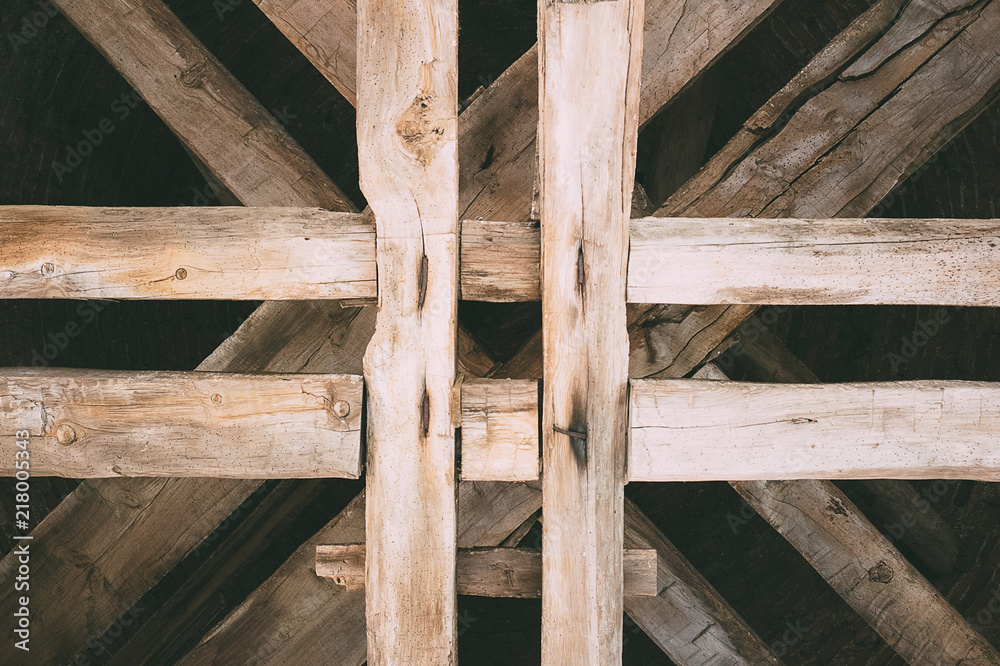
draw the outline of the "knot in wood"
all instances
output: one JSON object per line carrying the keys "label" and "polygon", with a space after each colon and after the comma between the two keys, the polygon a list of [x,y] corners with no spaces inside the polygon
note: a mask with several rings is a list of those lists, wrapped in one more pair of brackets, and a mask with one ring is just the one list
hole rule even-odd
{"label": "knot in wood", "polygon": [[209,66],[207,61],[202,60],[191,65],[182,71],[180,78],[180,83],[186,87],[194,88],[201,87],[208,74]]}
{"label": "knot in wood", "polygon": [[396,126],[396,131],[408,149],[411,156],[422,164],[426,165],[438,151],[445,141],[445,133],[444,119],[438,117],[435,98],[427,94],[421,94],[416,96],[412,104],[400,117]]}
{"label": "knot in wood", "polygon": [[175,278],[178,280],[184,280],[187,276],[187,272],[185,268],[178,268],[175,273]]}
{"label": "knot in wood", "polygon": [[869,570],[868,575],[870,581],[884,584],[888,584],[893,579],[894,573],[892,568],[887,565],[884,561],[881,561]]}
{"label": "knot in wood", "polygon": [[345,418],[350,412],[350,405],[345,401],[341,400],[336,402],[333,406],[333,413],[339,418]]}
{"label": "knot in wood", "polygon": [[74,428],[68,424],[60,424],[57,428],[55,434],[56,440],[62,445],[67,446],[77,442],[77,434]]}
{"label": "knot in wood", "polygon": [[55,267],[53,263],[47,262],[42,265],[41,270],[41,275],[44,277],[49,277],[53,275],[55,271]]}

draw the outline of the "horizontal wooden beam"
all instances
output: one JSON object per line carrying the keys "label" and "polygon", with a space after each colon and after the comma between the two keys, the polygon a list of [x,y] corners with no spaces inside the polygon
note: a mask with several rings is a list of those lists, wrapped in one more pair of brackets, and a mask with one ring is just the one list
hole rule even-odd
{"label": "horizontal wooden beam", "polygon": [[1000,220],[883,219],[737,219],[653,218],[632,221],[627,299],[633,303],[734,304],[928,304],[984,306],[1000,306]]}
{"label": "horizontal wooden beam", "polygon": [[[13,476],[18,460],[29,459],[31,474],[83,478],[139,476],[256,478],[359,477],[361,469],[360,435],[363,384],[359,376],[302,374],[247,375],[200,372],[125,372],[13,368],[0,370],[0,448],[8,453],[0,464],[0,475]],[[14,454],[27,449],[25,456]]]}
{"label": "horizontal wooden beam", "polygon": [[[291,300],[377,297],[374,224],[369,216],[307,208],[99,208],[40,206],[0,206],[0,238],[4,239],[0,277],[0,298],[216,299]],[[1000,306],[1000,220],[977,220],[644,218],[631,220],[627,299],[631,303],[736,304],[926,304]],[[540,301],[540,230],[536,224],[468,220],[461,222],[461,299],[501,302]]]}
{"label": "horizontal wooden beam", "polygon": [[631,385],[631,443],[629,468],[631,481],[687,481],[824,478],[829,479],[900,478],[1000,480],[1000,383],[931,381],[830,384],[764,384],[702,380],[634,380]]}
{"label": "horizontal wooden beam", "polygon": [[461,386],[461,449],[460,476],[463,481],[526,481],[539,479],[539,382],[532,380],[466,380]]}
{"label": "horizontal wooden beam", "polygon": [[[541,551],[536,549],[500,548],[459,549],[457,561],[457,577],[458,594],[475,596],[519,598],[540,598],[542,589],[542,566]],[[366,549],[365,544],[317,545],[315,570],[318,576],[332,579],[349,590],[364,586]],[[622,551],[624,571],[624,592],[625,596],[654,597],[660,591],[657,582],[657,551],[653,549],[626,549]]]}
{"label": "horizontal wooden beam", "polygon": [[374,297],[376,293],[375,229],[370,219],[358,214],[331,212],[317,208],[245,208],[241,207],[113,208],[13,206],[0,208],[0,257],[0,298],[22,298],[294,300]]}

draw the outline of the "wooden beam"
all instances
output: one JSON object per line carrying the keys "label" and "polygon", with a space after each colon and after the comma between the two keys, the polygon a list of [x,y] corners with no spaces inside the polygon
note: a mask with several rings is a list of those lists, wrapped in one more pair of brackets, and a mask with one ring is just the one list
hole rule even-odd
{"label": "wooden beam", "polygon": [[[360,377],[344,375],[251,375],[175,372],[127,372],[11,368],[0,370],[0,446],[9,451],[16,450],[15,431],[29,432],[32,475],[77,478],[148,476],[251,478],[359,477],[361,469],[360,437],[363,388]],[[0,474],[14,476],[14,455],[0,467]]]}
{"label": "wooden beam", "polygon": [[[769,100],[706,166],[654,214],[666,217],[784,217],[817,218],[863,216],[996,100],[1000,75],[1000,62],[979,55],[1000,28],[1000,5],[965,4],[954,12],[937,6],[928,14],[924,5],[894,0],[881,0],[829,43],[787,86]],[[753,306],[706,306],[691,310],[684,322],[655,312],[634,317],[632,377],[646,377],[661,372],[680,377],[691,370],[753,312]],[[888,35],[895,24],[915,28],[914,41],[887,65],[858,78],[840,76],[853,61],[890,43]]]}
{"label": "wooden beam", "polygon": [[631,481],[666,481],[834,478],[961,478],[1000,481],[1000,384],[981,382],[929,381],[834,384],[766,384],[688,380],[634,380],[631,386],[631,448],[629,466]]}
{"label": "wooden beam", "polygon": [[622,644],[622,556],[627,413],[628,336],[626,331],[625,290],[629,227],[636,153],[643,0],[593,3],[555,3],[539,0],[539,172],[542,238],[543,382],[543,537],[542,664],[620,664]]}
{"label": "wooden beam", "polygon": [[331,212],[316,208],[244,208],[240,207],[112,208],[16,206],[0,208],[0,237],[4,238],[3,266],[0,270],[0,298],[174,299],[269,299],[372,298],[376,297],[375,230],[371,220],[357,214]]}
{"label": "wooden beam", "polygon": [[[829,480],[799,480],[795,481],[730,481],[733,488],[801,553],[838,594],[909,663],[1000,665],[1000,654],[962,618],[955,609]],[[729,378],[713,364],[707,364],[694,376],[724,382]]]}
{"label": "wooden beam", "polygon": [[628,299],[630,303],[739,304],[928,304],[984,306],[1000,306],[1000,220],[829,219],[811,220],[651,218],[633,221],[629,262]]}
{"label": "wooden beam", "polygon": [[674,662],[683,666],[709,663],[713,660],[736,666],[779,666],[781,662],[765,644],[684,556],[642,512],[634,503],[626,498],[624,541],[626,548],[656,548],[659,592],[654,597],[624,597],[625,611],[636,623]]}
{"label": "wooden beam", "polygon": [[[0,274],[0,298],[190,299],[194,298],[295,300],[336,298],[375,299],[375,226],[370,216],[330,212],[313,208],[102,208],[43,206],[0,206],[0,231],[5,239],[4,269]],[[991,306],[999,303],[1000,264],[993,247],[1000,239],[1000,222],[993,220],[804,220],[644,218],[631,220],[627,298],[629,303],[744,304],[941,304]],[[485,301],[531,301],[540,299],[540,229],[533,224],[466,220],[461,222],[461,299]]]}
{"label": "wooden beam", "polygon": [[247,205],[294,205],[317,206],[334,210],[353,210],[353,205],[270,114],[260,104],[193,35],[160,0],[136,0],[127,4],[112,0],[55,0],[55,4],[69,20],[108,60],[226,188]]}
{"label": "wooden beam", "polygon": [[376,217],[379,294],[377,326],[364,358],[368,422],[366,540],[369,550],[366,586],[369,664],[455,664],[457,657],[456,533],[457,527],[455,432],[458,414],[453,414],[452,393],[456,377],[458,277],[458,237],[457,76],[458,0],[363,0],[359,3],[358,74],[358,138],[361,186]]}
{"label": "wooden beam", "polygon": [[491,480],[520,481],[536,480],[539,475],[539,385],[537,381],[491,380],[465,380],[461,386],[461,479],[468,481],[487,481]]}
{"label": "wooden beam", "polygon": [[[499,548],[459,549],[457,561],[457,588],[460,595],[513,598],[540,598],[542,593],[542,557],[540,549]],[[316,547],[316,575],[328,578],[350,590],[364,585],[366,548],[364,543],[344,545],[320,545]],[[659,589],[657,583],[657,551],[653,549],[625,549],[622,554],[625,596],[656,596]]]}
{"label": "wooden beam", "polygon": [[969,625],[959,612],[913,567],[831,482],[818,480],[797,481],[746,481],[733,484],[737,491],[794,546],[854,610],[858,612],[903,659],[912,664],[975,665],[1000,665],[1000,653]]}
{"label": "wooden beam", "polygon": [[[366,660],[365,594],[361,589],[348,590],[315,574],[316,547],[322,544],[358,543],[365,539],[365,503],[363,493],[337,517],[304,544],[262,585],[255,590],[191,652],[179,662],[187,666],[207,666],[234,659],[245,662],[292,664],[334,663],[346,666],[361,666]],[[459,547],[498,547],[504,538],[541,505],[540,491],[522,483],[464,483],[459,485]]]}
{"label": "wooden beam", "polygon": [[[465,217],[519,221],[528,221],[534,181],[537,121],[538,50],[535,45],[477,98],[459,118],[460,165],[460,207]],[[738,3],[715,3],[692,7],[690,1],[650,0],[645,9],[644,41],[652,47],[642,59],[640,121],[645,124],[740,40],[778,5],[781,0],[750,0]],[[254,0],[257,5],[314,66],[354,105],[356,96],[355,56],[356,14],[354,0]]]}

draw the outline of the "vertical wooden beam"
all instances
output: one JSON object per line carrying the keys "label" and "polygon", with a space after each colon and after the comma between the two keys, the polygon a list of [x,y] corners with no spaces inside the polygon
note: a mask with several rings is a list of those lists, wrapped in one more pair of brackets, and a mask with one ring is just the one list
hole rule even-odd
{"label": "vertical wooden beam", "polygon": [[358,138],[361,186],[376,217],[379,308],[375,332],[363,360],[368,392],[368,454],[366,532],[369,556],[365,565],[369,664],[452,664],[457,662],[456,607],[456,552],[457,516],[452,392],[456,373],[458,261],[457,50],[457,0],[361,0],[358,8]]}
{"label": "vertical wooden beam", "polygon": [[622,643],[622,567],[628,342],[626,329],[625,288],[630,213],[635,163],[643,17],[643,0],[580,2],[539,0],[539,62],[540,84],[539,166],[542,237],[544,395],[543,410],[543,551],[542,664],[620,664]]}

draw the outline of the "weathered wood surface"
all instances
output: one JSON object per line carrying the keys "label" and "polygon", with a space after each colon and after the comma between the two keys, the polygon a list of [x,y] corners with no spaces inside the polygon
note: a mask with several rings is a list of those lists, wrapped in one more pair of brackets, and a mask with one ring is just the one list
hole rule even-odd
{"label": "weathered wood surface", "polygon": [[[335,519],[304,544],[262,585],[255,590],[193,650],[180,662],[186,666],[231,663],[317,664],[326,663],[360,666],[366,662],[365,595],[361,589],[346,590],[329,579],[318,577],[314,571],[317,545],[363,542],[365,537],[364,521],[365,505],[363,493]],[[504,538],[541,505],[540,491],[522,483],[480,483],[462,482],[459,487],[459,547],[498,547]]]}
{"label": "weathered wood surface", "polygon": [[252,0],[275,25],[337,89],[352,105],[357,106],[357,0],[352,0]]}
{"label": "weathered wood surface", "polygon": [[[783,90],[778,92],[710,162],[655,213],[661,217],[792,217],[805,218],[860,217],[868,212],[994,101],[1000,93],[1000,61],[980,56],[1000,29],[1000,5],[994,1],[931,7],[930,18],[924,3],[909,3],[899,12],[902,0],[882,0],[853,23],[811,61]],[[631,331],[633,344],[632,377],[647,377],[662,371],[680,375],[691,370],[754,310],[750,306],[694,307],[684,322],[682,313],[652,310],[634,316]],[[884,59],[883,46],[892,42],[889,33],[895,24],[918,26],[917,35],[895,58]],[[878,50],[883,66],[860,78],[840,77],[853,60]]]}
{"label": "weathered wood surface", "polygon": [[1000,655],[885,538],[831,482],[815,480],[797,481],[746,481],[732,484],[746,501],[776,528],[853,608],[910,664],[979,666],[1000,664]]}
{"label": "weathered wood surface", "polygon": [[[32,597],[33,627],[39,631],[32,643],[32,656],[46,664],[72,661],[90,639],[100,635],[260,486],[260,480],[198,479],[109,479],[84,482],[33,530],[32,578],[38,587]],[[352,205],[281,127],[162,4],[150,0],[128,7],[108,1],[97,4],[68,0],[58,5],[178,136],[182,143],[245,205],[310,206],[350,212]],[[273,303],[263,307],[287,316],[272,320],[288,347],[281,349],[252,345],[264,337],[263,325],[241,338],[248,345],[228,344],[198,368],[207,371],[233,370],[261,371],[276,358],[303,361],[320,346],[325,353],[338,343],[336,327],[301,326],[285,304]],[[11,587],[0,593],[0,608],[14,610],[17,596]],[[14,661],[11,641],[0,647],[0,662]],[[361,368],[337,370],[331,361],[317,371],[359,373]],[[1,571],[10,572],[17,563],[8,557],[0,566]],[[314,304],[301,304],[303,313],[315,314]]]}
{"label": "weathered wood surface", "polygon": [[[729,484],[802,554],[839,595],[909,663],[930,664],[1000,664],[1000,656],[878,530],[829,480],[799,480],[795,481],[733,481]],[[729,378],[711,362],[699,370],[694,377],[725,382]],[[788,371],[798,379],[812,380],[811,373],[793,367]],[[784,356],[774,346],[770,345],[776,356]]]}
{"label": "weathered wood surface", "polygon": [[541,256],[541,234],[536,222],[499,222],[476,220],[464,220],[461,224],[461,258],[460,274],[461,299],[469,300],[509,302],[541,300],[540,266]]}
{"label": "weathered wood surface", "polygon": [[287,300],[376,297],[375,232],[372,222],[357,214],[331,212],[316,208],[244,208],[240,207],[114,208],[16,206],[0,208],[0,235],[5,241],[0,253],[0,298],[170,299]]}
{"label": "weathered wood surface", "polygon": [[466,380],[461,384],[461,479],[468,481],[525,481],[537,479],[539,475],[539,386],[537,381],[493,380]]}
{"label": "weathered wood surface", "polygon": [[992,220],[831,219],[813,220],[650,218],[631,222],[628,288],[629,303],[739,304],[923,304],[997,306],[1000,302],[1000,222]]}
{"label": "weathered wood surface", "polygon": [[[460,207],[465,217],[511,221],[528,221],[534,182],[538,104],[538,46],[530,49],[477,98],[462,115],[459,123],[460,169]],[[751,30],[778,4],[781,0],[755,0],[737,3],[697,3],[690,1],[650,0],[645,9],[644,40],[650,45],[642,59],[640,119],[644,125]],[[355,0],[254,0],[257,5],[328,80],[354,105],[357,87],[355,73]]]}
{"label": "weathered wood surface", "polygon": [[11,368],[0,371],[0,446],[9,453],[0,469],[3,476],[15,475],[15,431],[26,430],[29,434],[32,475],[77,478],[145,476],[252,478],[359,477],[361,469],[361,419],[363,387],[361,377],[345,375],[242,375],[225,373],[133,372]]}
{"label": "weathered wood surface", "polygon": [[929,381],[834,384],[767,384],[689,380],[634,380],[631,386],[631,447],[629,467],[631,481],[730,480],[832,478],[962,478],[986,480],[1000,480],[1000,385],[994,383]]}
{"label": "weathered wood surface", "polygon": [[76,28],[97,48],[212,173],[246,205],[304,205],[336,210],[352,210],[352,204],[281,126],[172,13],[161,0],[135,0],[126,4],[115,0],[58,0],[54,2]]}
{"label": "weathered wood surface", "polygon": [[456,535],[457,527],[455,425],[451,392],[456,379],[458,276],[458,239],[457,72],[458,0],[363,0],[359,3],[358,70],[359,89],[357,122],[361,187],[376,217],[379,305],[375,331],[364,357],[367,404],[366,543],[368,547],[366,594],[369,664],[455,664],[457,659]]}
{"label": "weathered wood surface", "polygon": [[642,41],[643,0],[624,0],[614,3],[539,3],[539,172],[542,249],[542,292],[544,373],[542,423],[543,463],[543,529],[542,664],[620,664],[622,645],[622,558],[627,412],[628,341],[625,305],[625,285],[636,148]]}
{"label": "weathered wood surface", "polygon": [[[942,576],[954,573],[959,551],[958,539],[954,531],[927,499],[919,494],[911,483],[905,480],[871,479],[859,482],[864,495],[871,500],[862,508],[868,518],[891,536],[904,544],[937,575]],[[752,327],[745,336],[737,330],[740,352],[750,360],[762,381],[793,383],[817,383],[820,379],[800,360],[766,327]],[[903,525],[902,535],[897,532],[896,525]],[[711,363],[707,368],[715,368]]]}
{"label": "weathered wood surface", "polygon": [[[540,598],[542,591],[542,559],[540,550],[505,547],[496,548],[462,549],[457,552],[457,588],[460,595],[514,598]],[[328,578],[350,590],[364,584],[365,544],[321,545],[316,547],[316,575]],[[657,551],[653,549],[625,549],[622,554],[625,596],[655,596],[659,590],[657,583]]]}
{"label": "weathered wood surface", "polygon": [[697,570],[641,511],[633,502],[625,499],[624,543],[626,548],[655,548],[657,552],[658,586],[657,596],[638,598],[625,596],[624,610],[650,638],[678,665],[710,664],[714,660],[736,666],[750,666],[777,665],[782,663]]}

